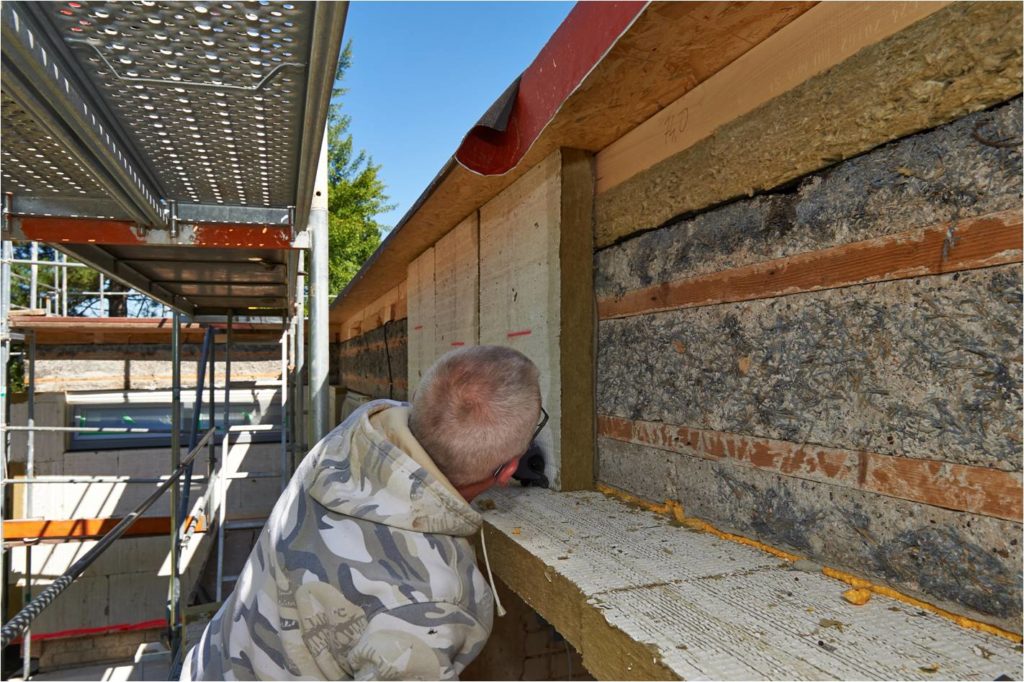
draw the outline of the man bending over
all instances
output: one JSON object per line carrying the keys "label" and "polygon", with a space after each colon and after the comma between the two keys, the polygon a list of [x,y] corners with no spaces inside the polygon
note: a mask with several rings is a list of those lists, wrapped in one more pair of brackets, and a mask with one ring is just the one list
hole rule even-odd
{"label": "man bending over", "polygon": [[423,377],[410,405],[382,399],[361,406],[308,453],[275,506],[232,592],[183,663],[182,680],[289,679],[454,679],[482,649],[491,630],[494,597],[477,565],[467,537],[481,530],[482,518],[467,502],[496,484],[507,484],[536,432],[541,409],[537,367],[519,352],[495,345],[456,350],[440,358]]}

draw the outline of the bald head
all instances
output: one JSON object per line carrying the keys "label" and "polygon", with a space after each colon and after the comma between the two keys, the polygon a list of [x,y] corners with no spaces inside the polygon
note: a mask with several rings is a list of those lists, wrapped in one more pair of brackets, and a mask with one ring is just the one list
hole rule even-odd
{"label": "bald head", "polygon": [[539,372],[533,362],[517,351],[506,347],[485,345],[451,351],[440,358],[425,374],[413,397],[409,426],[413,434],[453,485],[460,486],[484,480],[499,466],[522,454],[527,448],[540,414]]}

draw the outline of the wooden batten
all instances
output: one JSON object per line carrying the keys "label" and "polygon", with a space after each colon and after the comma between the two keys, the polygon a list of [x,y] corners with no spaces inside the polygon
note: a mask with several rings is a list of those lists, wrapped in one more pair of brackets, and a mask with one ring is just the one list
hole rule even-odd
{"label": "wooden batten", "polygon": [[938,225],[718,272],[670,282],[628,292],[618,297],[601,299],[598,303],[599,317],[605,319],[652,313],[667,310],[759,299],[890,280],[939,274],[1019,262],[1022,258],[1022,217],[1019,209]]}
{"label": "wooden batten", "polygon": [[561,153],[560,234],[559,250],[561,290],[561,329],[559,343],[562,394],[561,399],[561,490],[592,490],[595,479],[595,425],[594,418],[596,381],[595,372],[596,341],[592,251],[594,243],[593,218],[594,178],[594,156],[584,151],[563,149]]}
{"label": "wooden batten", "polygon": [[949,509],[1019,522],[1022,512],[1021,500],[1023,491],[1020,473],[933,460],[823,447],[729,433],[716,432],[657,422],[635,421],[612,416],[599,416],[598,431],[600,436],[634,444],[706,459],[723,460],[788,476],[827,483]]}

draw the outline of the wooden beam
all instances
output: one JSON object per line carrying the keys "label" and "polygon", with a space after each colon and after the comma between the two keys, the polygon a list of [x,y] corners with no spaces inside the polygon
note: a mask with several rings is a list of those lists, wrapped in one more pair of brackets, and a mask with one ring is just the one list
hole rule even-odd
{"label": "wooden beam", "polygon": [[593,242],[594,159],[590,153],[577,150],[562,149],[559,243],[560,303],[559,363],[561,375],[561,490],[592,490],[595,480],[595,327],[593,276]]}
{"label": "wooden beam", "polygon": [[669,310],[781,296],[866,283],[933,275],[1018,262],[1022,261],[1022,215],[1019,208],[812,252],[634,290],[617,297],[605,298],[598,301],[599,319],[618,318]]}
{"label": "wooden beam", "polygon": [[718,128],[852,56],[861,49],[893,34],[949,4],[944,2],[822,2],[801,15],[717,73],[599,152],[597,156],[597,192],[601,194],[636,174],[681,151],[713,133]]}
{"label": "wooden beam", "polygon": [[[121,518],[88,518],[84,519],[54,520],[20,520],[16,519],[4,521],[4,541],[22,540],[64,541],[94,539],[102,537],[124,519]],[[165,535],[170,533],[170,517],[164,516],[140,517],[124,534],[123,537],[139,537]],[[194,526],[194,532],[206,532],[208,526],[206,517],[201,515],[197,517],[190,516],[186,518],[185,527]]]}
{"label": "wooden beam", "polygon": [[603,415],[598,417],[599,436],[634,444],[707,459],[721,459],[783,475],[837,485],[944,508],[1019,522],[1022,514],[1022,479],[1020,473],[939,461],[794,443],[764,438],[696,429],[659,422],[648,422]]}

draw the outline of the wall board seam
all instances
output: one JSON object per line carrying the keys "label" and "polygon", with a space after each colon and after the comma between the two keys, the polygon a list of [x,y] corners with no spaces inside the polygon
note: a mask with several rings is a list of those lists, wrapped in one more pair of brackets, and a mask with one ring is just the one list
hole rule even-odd
{"label": "wall board seam", "polygon": [[632,290],[621,295],[598,299],[599,318],[603,320],[672,310],[770,298],[863,284],[941,274],[1022,262],[1022,212],[1018,208],[973,218],[948,222],[887,236],[847,244]]}
{"label": "wall board seam", "polygon": [[707,460],[726,461],[732,464],[768,471],[775,474],[819,482],[929,505],[1022,523],[1022,473],[997,470],[985,467],[796,443],[738,434],[697,429],[668,423],[631,420],[605,415],[598,415],[598,435],[611,439]]}

